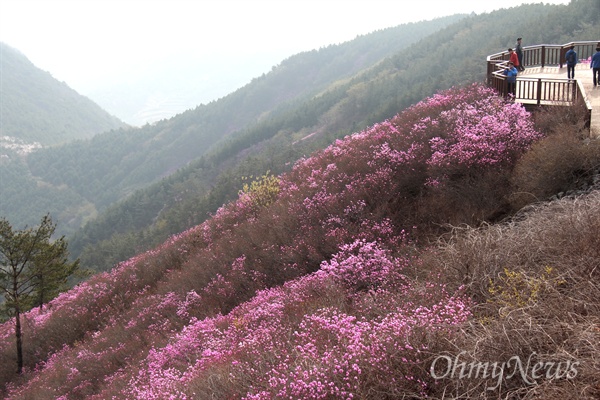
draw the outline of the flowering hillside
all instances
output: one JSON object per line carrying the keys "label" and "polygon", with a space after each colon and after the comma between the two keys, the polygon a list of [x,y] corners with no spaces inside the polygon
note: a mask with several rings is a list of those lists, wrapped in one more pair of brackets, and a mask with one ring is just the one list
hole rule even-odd
{"label": "flowering hillside", "polygon": [[[448,231],[447,224],[477,224],[505,216],[514,163],[541,137],[529,115],[519,104],[509,103],[480,85],[442,92],[413,106],[397,116],[337,142],[321,152],[298,162],[290,173],[279,177],[267,175],[244,188],[237,201],[222,207],[211,219],[152,250],[122,263],[108,273],[99,274],[52,301],[44,310],[31,310],[23,323],[26,373],[16,377],[10,360],[15,359],[11,322],[0,326],[0,381],[7,399],[137,398],[142,399],[400,398],[443,397],[446,390],[480,390],[497,396],[514,387],[500,385],[486,392],[487,379],[456,381],[440,379],[441,373],[431,366],[435,355],[474,350],[473,332],[499,323],[516,301],[504,297],[518,282],[528,295],[524,303],[552,291],[569,280],[550,270],[534,277],[509,270],[491,283],[482,278],[486,262],[475,263],[461,276],[462,265],[452,246],[430,246],[428,240]],[[479,309],[490,300],[484,316]]]}

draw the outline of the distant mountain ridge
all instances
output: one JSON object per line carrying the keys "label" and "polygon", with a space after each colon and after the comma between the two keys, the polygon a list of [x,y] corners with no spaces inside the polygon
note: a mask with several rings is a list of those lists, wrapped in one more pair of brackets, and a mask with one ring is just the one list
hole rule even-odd
{"label": "distant mountain ridge", "polygon": [[[28,156],[22,170],[4,175],[19,178],[19,183],[7,178],[7,186],[12,187],[14,196],[0,199],[0,215],[6,215],[17,226],[34,223],[39,218],[27,220],[32,215],[42,215],[49,211],[56,216],[60,233],[71,233],[115,202],[148,185],[167,177],[208,152],[221,148],[221,158],[226,158],[271,136],[280,129],[269,122],[295,112],[296,108],[323,92],[332,84],[343,79],[347,80],[362,70],[370,68],[387,56],[398,52],[420,39],[463,17],[453,16],[441,19],[391,28],[360,37],[351,42],[295,55],[283,61],[268,73],[256,78],[244,87],[221,99],[196,107],[172,118],[139,128],[118,129],[104,132],[89,139],[73,141],[61,146],[39,150]],[[314,126],[322,110],[297,113],[295,126],[300,128],[304,125]],[[48,204],[48,190],[53,190],[56,200]],[[255,136],[247,135],[248,129],[258,132]],[[29,198],[26,204],[12,200]],[[22,194],[22,187],[28,187],[27,197]],[[259,125],[265,122],[273,126],[266,127]],[[306,135],[300,131],[294,135]]]}
{"label": "distant mountain ridge", "polygon": [[[26,184],[15,185],[14,214],[38,216],[48,211],[56,215],[62,233],[70,234],[85,225],[70,242],[77,257],[86,249],[86,259],[95,267],[106,269],[138,251],[203,221],[221,205],[235,197],[247,179],[267,173],[280,173],[301,157],[327,145],[336,139],[386,119],[436,91],[485,80],[484,56],[513,45],[516,31],[526,38],[525,45],[553,42],[564,43],[579,35],[583,38],[594,37],[598,11],[594,0],[585,0],[562,6],[531,4],[481,15],[457,15],[436,20],[402,25],[358,37],[353,41],[292,56],[232,94],[169,119],[137,129],[117,130],[55,148],[41,150],[30,155],[22,171],[12,176],[33,178]],[[534,18],[553,28],[550,32],[530,23]],[[50,190],[61,199],[48,202]],[[22,193],[22,187],[29,187],[28,196]]]}
{"label": "distant mountain ridge", "polygon": [[[267,171],[277,174],[286,170],[293,161],[329,144],[336,139],[388,118],[437,91],[485,80],[485,56],[515,43],[514,31],[527,38],[526,46],[541,43],[566,43],[574,37],[591,38],[598,34],[592,22],[600,18],[600,12],[593,0],[585,0],[562,6],[531,4],[486,14],[464,17],[424,37],[352,76],[337,80],[312,96],[282,104],[245,129],[236,131],[206,154],[167,178],[136,192],[125,200],[112,206],[98,218],[90,221],[70,242],[74,254],[81,255],[83,263],[103,270],[133,255],[137,250],[158,244],[169,236],[202,222],[224,203],[236,197],[248,177],[263,175]],[[305,85],[310,84],[311,66],[322,74],[332,66],[318,60],[319,51],[293,56],[264,76],[256,79],[248,86],[218,102],[231,105],[232,119],[247,108],[233,106],[233,97],[243,94],[259,100],[258,90],[267,89],[281,81],[282,88],[293,89],[296,81],[280,79],[286,69],[292,77],[307,78]],[[337,57],[349,64],[362,54],[355,50],[359,43],[367,47],[370,34],[347,44],[349,58]],[[534,19],[542,21],[544,26],[553,26],[552,32],[530,23]],[[411,24],[404,32],[410,36],[420,24]],[[393,40],[382,35],[373,35],[370,39]],[[331,52],[343,53],[342,49],[332,45]],[[307,62],[309,57],[315,58],[313,65]]]}
{"label": "distant mountain ridge", "polygon": [[79,94],[64,83],[53,78],[50,73],[43,71],[30,62],[25,55],[4,43],[0,43],[0,113],[2,120],[0,127],[0,136],[7,136],[30,142],[38,142],[43,145],[55,145],[77,139],[86,139],[96,134],[126,126],[119,119],[111,115],[91,100]]}

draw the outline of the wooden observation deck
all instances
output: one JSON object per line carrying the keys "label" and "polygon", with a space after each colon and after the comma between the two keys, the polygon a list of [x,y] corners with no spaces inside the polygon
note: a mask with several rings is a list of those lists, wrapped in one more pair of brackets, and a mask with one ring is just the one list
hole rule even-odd
{"label": "wooden observation deck", "polygon": [[[516,89],[515,101],[522,103],[528,107],[545,105],[560,106],[568,106],[583,100],[589,112],[591,136],[600,138],[600,86],[594,88],[589,60],[595,52],[596,47],[600,47],[600,40],[592,41],[573,42],[562,45],[540,45],[523,47],[523,64],[526,69],[518,74]],[[497,89],[500,94],[507,96],[506,78],[502,72],[507,66],[509,55],[508,51],[487,56],[487,69],[488,85]],[[575,68],[575,80],[567,80],[567,69],[565,63],[565,52],[573,45],[580,61]]]}

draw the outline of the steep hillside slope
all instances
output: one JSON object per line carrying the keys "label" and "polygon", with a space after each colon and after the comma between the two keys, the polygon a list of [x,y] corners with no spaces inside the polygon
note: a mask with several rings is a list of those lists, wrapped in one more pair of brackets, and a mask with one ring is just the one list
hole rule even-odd
{"label": "steep hillside slope", "polygon": [[[467,83],[480,82],[485,79],[484,57],[514,44],[513,30],[527,33],[527,44],[559,42],[565,36],[593,33],[593,21],[600,16],[592,0],[572,2],[569,6],[527,5],[488,14],[470,16],[432,34],[372,67],[344,80],[339,80],[311,98],[291,103],[277,112],[266,115],[256,124],[233,133],[227,141],[167,179],[136,193],[121,204],[111,208],[99,218],[91,222],[71,240],[72,249],[88,266],[104,270],[133,255],[135,250],[158,244],[170,235],[200,223],[225,202],[235,198],[245,182],[245,177],[262,175],[269,171],[276,174],[288,170],[293,160],[325,146],[337,138],[364,128],[370,124],[387,118],[436,91]],[[555,28],[551,30],[530,23],[532,19],[545,21]],[[280,70],[275,70],[256,81],[265,85],[271,75],[278,76]],[[300,67],[293,76],[305,76]],[[311,57],[319,56],[316,51]],[[321,63],[324,69],[328,63]]]}
{"label": "steep hillside slope", "polygon": [[[0,381],[15,383],[7,397],[20,399],[69,398],[149,398],[179,397],[204,398],[210,393],[227,398],[270,398],[278,394],[295,397],[318,397],[340,393],[366,398],[384,389],[384,376],[389,395],[436,393],[435,381],[425,377],[421,353],[433,344],[422,337],[425,332],[436,333],[452,342],[456,326],[475,321],[473,300],[480,301],[480,294],[461,287],[461,279],[444,282],[443,276],[452,272],[420,262],[426,240],[446,231],[445,223],[474,225],[494,217],[510,197],[512,171],[522,154],[544,135],[535,130],[529,114],[518,104],[507,103],[492,91],[477,85],[438,93],[391,119],[339,141],[309,158],[300,160],[288,174],[251,184],[237,200],[221,208],[213,218],[146,253],[138,255],[108,273],[97,275],[51,302],[44,310],[31,310],[24,322],[27,374],[17,378],[9,362],[1,365]],[[2,360],[14,360],[11,322],[0,326]],[[313,387],[320,380],[326,387]]]}
{"label": "steep hillside slope", "polygon": [[[477,85],[436,94],[390,119],[336,142],[324,150],[296,163],[290,173],[257,181],[205,223],[123,263],[109,273],[99,274],[25,317],[26,373],[17,378],[10,362],[15,359],[11,322],[0,325],[0,353],[4,362],[0,368],[0,378],[8,399],[98,398],[242,398],[246,399],[350,397],[368,399],[409,397],[438,398],[469,393],[496,398],[528,390],[529,381],[494,375],[451,377],[441,369],[431,369],[435,359],[449,354],[482,363],[543,355],[546,361],[578,362],[568,375],[554,371],[536,379],[536,391],[544,397],[593,398],[598,375],[592,364],[599,333],[590,329],[600,316],[598,302],[589,297],[599,288],[589,276],[597,276],[599,214],[597,191],[580,200],[557,202],[520,217],[516,222],[480,230],[468,229],[436,247],[428,240],[450,230],[446,223],[476,225],[497,216],[515,190],[515,167],[542,141],[557,141],[535,130],[531,117],[520,105],[506,102],[490,90]],[[600,165],[598,144],[579,140],[581,148],[592,146],[597,169]],[[522,331],[525,320],[537,332],[530,339]],[[492,344],[506,340],[504,351]]]}
{"label": "steep hillside slope", "polygon": [[7,136],[19,139],[29,143],[38,142],[45,146],[63,143],[76,139],[86,139],[96,134],[125,126],[115,117],[110,115],[91,100],[78,94],[64,83],[56,80],[48,73],[36,67],[20,52],[3,43],[0,43],[0,113],[2,120],[0,127],[0,136]]}

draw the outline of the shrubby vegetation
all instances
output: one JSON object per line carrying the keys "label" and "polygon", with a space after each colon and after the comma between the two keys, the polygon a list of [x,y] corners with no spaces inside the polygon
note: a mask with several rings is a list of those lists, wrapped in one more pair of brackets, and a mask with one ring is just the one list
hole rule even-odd
{"label": "shrubby vegetation", "polygon": [[535,144],[532,149],[517,165],[512,180],[516,190],[511,199],[513,206],[517,208],[533,201],[545,200],[553,196],[571,194],[581,188],[586,188],[594,182],[589,178],[599,172],[598,159],[600,152],[600,144],[596,141],[590,141],[587,137],[587,130],[585,126],[588,120],[586,116],[587,109],[582,103],[565,109],[560,113],[556,113],[553,107],[538,110],[534,115],[537,125],[546,132],[552,133],[550,137]]}
{"label": "shrubby vegetation", "polygon": [[[507,102],[480,85],[440,92],[388,120],[339,140],[313,156],[299,160],[288,173],[250,183],[236,200],[221,207],[210,219],[119,265],[111,271],[99,274],[52,301],[45,311],[32,310],[25,316],[26,372],[20,376],[0,365],[0,378],[6,398],[32,399],[57,398],[247,398],[416,398],[537,396],[547,398],[593,398],[598,375],[593,363],[598,341],[597,267],[600,199],[596,192],[532,206],[502,223],[490,224],[517,212],[511,205],[517,164],[523,167],[538,144],[561,136],[537,130],[531,116],[519,105]],[[579,362],[575,376],[540,380],[531,388],[524,380],[492,377],[436,380],[430,369],[436,357],[462,353],[465,361],[504,362],[514,356],[547,360]],[[11,323],[0,326],[2,360],[15,358],[9,339]]]}

